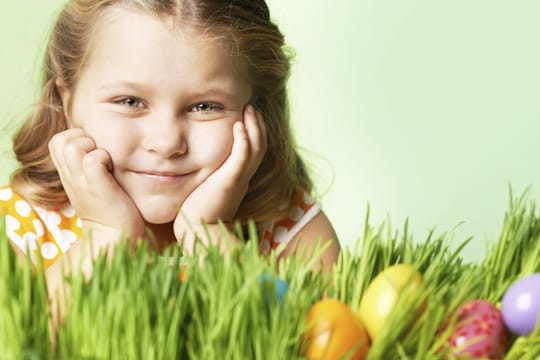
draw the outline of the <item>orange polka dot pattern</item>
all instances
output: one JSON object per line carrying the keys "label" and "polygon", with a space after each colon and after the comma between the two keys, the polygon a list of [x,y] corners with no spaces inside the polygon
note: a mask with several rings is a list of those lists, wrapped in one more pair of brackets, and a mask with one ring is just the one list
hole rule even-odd
{"label": "orange polka dot pattern", "polygon": [[293,205],[288,216],[272,223],[264,230],[262,238],[260,240],[259,249],[262,254],[267,255],[280,245],[288,242],[294,238],[302,228],[320,212],[320,205],[303,189],[299,188],[296,192]]}
{"label": "orange polka dot pattern", "polygon": [[31,205],[18,194],[8,187],[2,187],[0,191],[0,212],[5,222],[5,229],[8,237],[16,247],[26,254],[29,249],[31,257],[35,262],[38,250],[42,256],[45,270],[63,255],[82,234],[82,223],[71,206],[67,206],[61,209],[53,210]]}
{"label": "orange polka dot pattern", "polygon": [[[31,205],[18,194],[8,187],[2,187],[0,191],[0,214],[5,220],[7,236],[18,249],[25,253],[30,249],[32,258],[34,261],[39,250],[43,258],[45,270],[61,257],[82,234],[82,222],[75,213],[74,209],[69,205],[62,209],[45,209],[41,207]],[[259,246],[261,254],[267,255],[281,244],[289,242],[311,220],[320,212],[320,206],[304,189],[298,189],[292,206],[288,216],[268,224],[262,233]]]}

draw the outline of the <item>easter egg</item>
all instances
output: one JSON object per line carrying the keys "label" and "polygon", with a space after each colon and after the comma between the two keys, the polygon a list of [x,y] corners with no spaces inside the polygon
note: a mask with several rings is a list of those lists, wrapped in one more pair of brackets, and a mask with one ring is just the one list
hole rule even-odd
{"label": "easter egg", "polygon": [[187,277],[187,266],[183,265],[180,268],[179,275],[178,277],[181,282],[185,282]]}
{"label": "easter egg", "polygon": [[406,264],[396,264],[384,270],[376,276],[366,289],[362,297],[359,307],[359,315],[362,322],[366,328],[372,341],[378,336],[396,304],[398,297],[401,293],[403,297],[403,301],[412,301],[419,293],[422,287],[423,279],[421,274],[411,266]]}
{"label": "easter egg", "polygon": [[262,274],[259,279],[259,283],[264,295],[266,303],[269,305],[275,303],[282,304],[284,297],[288,290],[288,284],[282,279],[276,276],[273,276],[269,274]]}
{"label": "easter egg", "polygon": [[336,299],[325,299],[315,303],[309,311],[305,322],[304,347],[305,354],[308,359],[327,360],[342,359],[345,355],[347,359],[360,360],[365,358],[369,349],[369,338],[367,332],[362,324],[355,314],[348,305]]}
{"label": "easter egg", "polygon": [[501,309],[503,320],[507,328],[515,334],[526,336],[530,334],[534,329],[537,323],[540,311],[540,273],[536,273],[523,278],[513,283],[506,292],[503,297],[501,305]]}
{"label": "easter egg", "polygon": [[450,323],[455,324],[455,328],[448,339],[450,351],[456,358],[461,359],[481,358],[486,359],[503,359],[506,350],[507,338],[505,329],[501,314],[497,308],[492,304],[483,300],[471,300],[458,308],[450,316]]}

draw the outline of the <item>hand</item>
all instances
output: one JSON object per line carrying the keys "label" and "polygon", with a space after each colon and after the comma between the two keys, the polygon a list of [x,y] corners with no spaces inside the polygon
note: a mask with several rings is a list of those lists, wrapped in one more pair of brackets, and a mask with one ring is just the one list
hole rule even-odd
{"label": "hand", "polygon": [[135,239],[143,234],[144,228],[144,222],[131,198],[126,194],[112,175],[112,162],[108,153],[101,149],[97,149],[94,140],[86,135],[81,128],[71,128],[55,135],[49,142],[49,149],[52,159],[68,197],[77,214],[83,222],[83,226],[97,232],[114,237],[106,240],[118,240],[121,235],[131,239]]}
{"label": "hand", "polygon": [[248,105],[244,111],[244,120],[233,124],[233,143],[230,155],[221,166],[217,169],[186,198],[174,222],[174,231],[177,239],[182,240],[187,233],[191,233],[190,229],[203,223],[208,224],[216,224],[219,218],[225,222],[232,221],[248,189],[249,182],[259,166],[266,151],[266,133],[264,125],[255,112],[252,105]]}

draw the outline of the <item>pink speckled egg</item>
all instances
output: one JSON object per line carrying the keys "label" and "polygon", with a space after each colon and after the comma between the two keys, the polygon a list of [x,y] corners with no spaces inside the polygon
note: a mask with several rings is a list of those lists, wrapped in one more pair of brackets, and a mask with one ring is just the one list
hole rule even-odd
{"label": "pink speckled egg", "polygon": [[492,304],[483,300],[472,300],[455,310],[451,317],[457,321],[455,330],[448,339],[450,351],[456,358],[461,359],[479,358],[488,359],[503,359],[506,351],[507,341],[507,336],[502,317],[500,311]]}

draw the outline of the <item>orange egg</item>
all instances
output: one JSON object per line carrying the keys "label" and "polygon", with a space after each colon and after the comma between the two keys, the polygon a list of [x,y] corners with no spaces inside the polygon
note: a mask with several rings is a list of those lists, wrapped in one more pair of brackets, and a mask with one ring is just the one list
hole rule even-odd
{"label": "orange egg", "polygon": [[364,327],[356,315],[347,304],[335,299],[325,299],[316,303],[309,311],[305,322],[304,345],[305,354],[308,359],[327,360],[342,359],[345,355],[347,359],[361,360],[365,359],[369,348],[369,340],[368,335]]}
{"label": "orange egg", "polygon": [[398,264],[387,268],[377,275],[369,285],[362,296],[359,308],[359,317],[366,328],[371,339],[374,340],[379,334],[396,304],[399,295],[402,293],[404,302],[411,301],[420,294],[418,293],[422,287],[423,279],[421,274],[411,266],[406,264]]}

